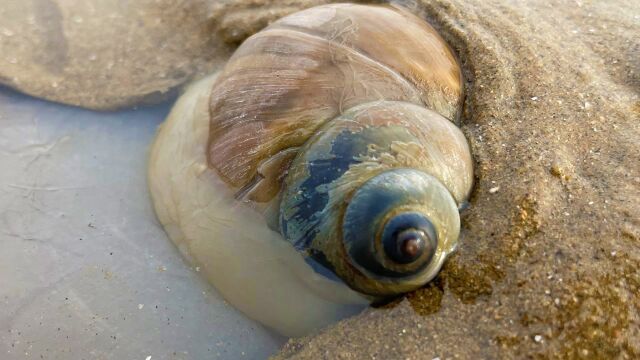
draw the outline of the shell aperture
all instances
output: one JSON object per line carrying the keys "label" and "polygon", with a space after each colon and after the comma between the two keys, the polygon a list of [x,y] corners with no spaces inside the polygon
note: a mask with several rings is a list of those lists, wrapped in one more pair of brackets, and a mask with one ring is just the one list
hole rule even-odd
{"label": "shell aperture", "polygon": [[472,159],[465,137],[455,124],[462,102],[461,71],[451,51],[431,26],[405,10],[393,7],[335,4],[312,8],[281,19],[245,41],[220,73],[201,81],[181,97],[154,145],[148,178],[158,217],[183,254],[201,267],[209,280],[233,305],[255,319],[287,335],[303,335],[371,301],[416,289],[435,277],[446,258],[456,247],[460,224],[458,208],[468,197],[472,184]]}

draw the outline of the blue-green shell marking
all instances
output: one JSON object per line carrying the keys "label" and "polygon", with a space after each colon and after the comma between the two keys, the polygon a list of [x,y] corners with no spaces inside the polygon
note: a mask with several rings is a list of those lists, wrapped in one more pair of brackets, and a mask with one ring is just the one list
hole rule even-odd
{"label": "blue-green shell marking", "polygon": [[281,208],[287,211],[281,211],[280,225],[283,236],[287,239],[299,250],[308,250],[320,230],[319,227],[329,200],[327,186],[338,179],[354,164],[361,162],[361,157],[371,153],[371,145],[375,145],[381,149],[386,149],[392,140],[402,139],[409,142],[415,138],[404,128],[397,126],[387,126],[385,127],[367,127],[358,132],[348,129],[343,129],[337,132],[328,128],[322,129],[317,137],[310,140],[310,145],[298,154],[304,159],[296,159],[305,165],[305,176],[292,184],[288,184]]}
{"label": "blue-green shell marking", "polygon": [[[410,103],[382,101],[360,105],[327,122],[300,148],[287,171],[280,200],[279,228],[283,238],[304,255],[307,262],[320,274],[335,280],[341,279],[358,291],[376,296],[396,293],[416,288],[436,275],[447,256],[455,247],[459,232],[457,202],[465,199],[470,181],[468,149],[463,135],[450,121],[427,109]],[[455,176],[462,171],[462,177]]]}

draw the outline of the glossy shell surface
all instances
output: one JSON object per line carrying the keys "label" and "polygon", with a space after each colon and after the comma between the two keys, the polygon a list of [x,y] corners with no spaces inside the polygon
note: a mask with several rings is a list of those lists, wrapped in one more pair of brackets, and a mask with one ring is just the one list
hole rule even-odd
{"label": "glossy shell surface", "polygon": [[[323,127],[304,145],[288,170],[280,208],[280,226],[282,234],[299,250],[304,251],[349,282],[351,286],[366,294],[383,296],[404,292],[420,286],[435,276],[447,254],[454,250],[458,239],[459,227],[458,207],[468,197],[472,182],[472,161],[465,137],[453,123],[432,111],[412,103],[381,101],[361,105],[349,110]],[[385,172],[398,172],[401,168],[415,170],[434,179],[426,181],[412,175],[410,181],[387,200],[388,212],[395,207],[419,207],[433,219],[440,238],[435,266],[412,277],[371,281],[372,274],[354,265],[352,259],[346,259],[348,251],[343,229],[347,209],[353,202],[354,195],[365,183]],[[388,183],[369,191],[378,192],[393,188],[403,177],[399,176],[387,179]],[[371,238],[375,238],[376,222],[363,223],[353,231],[364,232],[373,231]],[[425,185],[431,190],[418,191]]]}
{"label": "glossy shell surface", "polygon": [[[457,118],[462,99],[461,74],[455,57],[435,30],[423,20],[404,10],[390,7],[336,4],[313,8],[285,17],[245,41],[230,59],[213,88],[210,107],[211,121],[208,149],[209,163],[230,186],[242,188],[259,177],[259,166],[272,157],[285,157],[290,160],[285,150],[301,146],[324,124],[350,108],[367,102],[383,100],[409,102],[424,106],[452,120]],[[279,186],[276,180],[272,186]]]}
{"label": "glossy shell surface", "polygon": [[[313,8],[285,17],[243,42],[221,72],[198,82],[181,97],[159,133],[150,155],[149,182],[158,218],[183,254],[202,269],[207,278],[232,304],[251,317],[289,336],[303,335],[351,313],[373,300],[418,288],[433,278],[457,243],[459,231],[458,207],[464,202],[472,187],[472,160],[466,140],[454,123],[459,116],[463,96],[461,72],[453,53],[430,25],[403,9],[389,6],[334,4]],[[399,237],[410,242],[395,242]]]}

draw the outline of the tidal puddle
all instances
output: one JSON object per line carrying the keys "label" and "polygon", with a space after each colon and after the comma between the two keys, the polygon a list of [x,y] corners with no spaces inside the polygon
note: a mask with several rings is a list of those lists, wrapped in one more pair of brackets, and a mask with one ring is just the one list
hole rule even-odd
{"label": "tidal puddle", "polygon": [[251,321],[227,303],[180,255],[156,220],[149,197],[146,179],[148,147],[158,126],[164,119],[173,101],[153,107],[109,113],[100,113],[51,103],[15,93],[7,89],[0,89],[0,247],[0,323],[3,329],[0,338],[3,359],[46,358],[176,359],[217,359],[264,358],[277,351],[286,339]]}

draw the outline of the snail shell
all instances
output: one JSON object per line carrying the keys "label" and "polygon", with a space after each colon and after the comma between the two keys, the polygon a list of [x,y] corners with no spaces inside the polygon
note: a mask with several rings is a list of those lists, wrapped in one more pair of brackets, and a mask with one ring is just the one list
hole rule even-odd
{"label": "snail shell", "polygon": [[353,310],[351,306],[416,289],[432,279],[457,244],[459,232],[459,206],[466,200],[472,185],[472,160],[466,139],[455,125],[461,107],[462,83],[460,68],[450,49],[431,26],[405,10],[397,7],[336,4],[312,8],[283,18],[246,40],[237,50],[220,73],[195,83],[178,101],[153,145],[148,178],[158,218],[183,254],[202,267],[213,284],[237,309],[287,335],[301,335]]}

